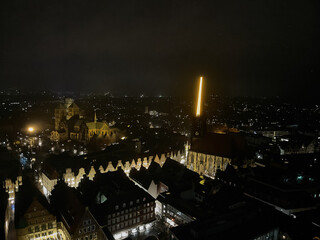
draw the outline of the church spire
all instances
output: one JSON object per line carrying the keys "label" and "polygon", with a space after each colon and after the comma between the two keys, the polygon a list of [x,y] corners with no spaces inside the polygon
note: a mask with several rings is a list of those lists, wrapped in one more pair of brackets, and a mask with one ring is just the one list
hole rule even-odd
{"label": "church spire", "polygon": [[94,121],[96,124],[97,120],[96,112],[95,110],[94,117]]}

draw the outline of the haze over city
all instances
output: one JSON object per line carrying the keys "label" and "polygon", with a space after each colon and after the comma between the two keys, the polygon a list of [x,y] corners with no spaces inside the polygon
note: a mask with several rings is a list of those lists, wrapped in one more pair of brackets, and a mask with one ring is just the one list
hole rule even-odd
{"label": "haze over city", "polygon": [[102,91],[133,95],[188,95],[195,86],[194,79],[202,75],[206,77],[209,94],[213,93],[234,96],[275,96],[294,97],[298,95],[304,98],[317,98],[319,71],[319,1],[294,2],[290,1],[170,1],[80,1],[47,1],[41,2],[33,1],[5,1],[0,10],[2,35],[0,47],[1,56],[0,65],[1,88],[21,88],[21,90],[48,90],[81,92]]}

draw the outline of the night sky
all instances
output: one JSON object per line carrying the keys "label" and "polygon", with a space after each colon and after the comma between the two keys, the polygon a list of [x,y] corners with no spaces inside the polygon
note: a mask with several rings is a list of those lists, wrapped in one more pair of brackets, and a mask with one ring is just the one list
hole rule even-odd
{"label": "night sky", "polygon": [[25,0],[20,1],[8,0],[1,3],[0,73],[1,89],[16,88],[25,90],[84,91],[112,92],[116,94],[177,95],[187,95],[193,91],[198,76],[203,75],[206,80],[207,91],[234,96],[242,95],[259,96],[296,96],[296,98],[309,98],[320,99],[317,94],[320,88],[320,57],[320,1],[278,1],[259,0],[207,1],[157,0],[107,1],[62,1],[47,0],[43,1]]}

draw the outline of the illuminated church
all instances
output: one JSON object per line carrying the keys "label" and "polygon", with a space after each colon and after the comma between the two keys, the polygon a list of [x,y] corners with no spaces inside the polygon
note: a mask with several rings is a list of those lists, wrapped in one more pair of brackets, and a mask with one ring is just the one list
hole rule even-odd
{"label": "illuminated church", "polygon": [[188,168],[202,175],[213,177],[218,169],[224,171],[228,165],[232,165],[236,167],[238,163],[242,161],[246,154],[247,148],[246,142],[244,136],[239,133],[236,129],[231,129],[224,126],[219,128],[207,126],[206,118],[202,112],[201,114],[202,98],[203,79],[201,76],[199,85],[196,114],[194,118],[193,118],[191,134],[191,144],[186,163]]}
{"label": "illuminated church", "polygon": [[72,140],[87,143],[94,139],[104,142],[113,142],[118,140],[120,136],[120,131],[116,128],[110,128],[106,121],[98,122],[95,112],[94,118],[92,122],[85,121],[83,111],[76,105],[72,99],[67,98],[64,104],[59,104],[55,109],[55,130],[51,132],[51,141],[59,141]]}

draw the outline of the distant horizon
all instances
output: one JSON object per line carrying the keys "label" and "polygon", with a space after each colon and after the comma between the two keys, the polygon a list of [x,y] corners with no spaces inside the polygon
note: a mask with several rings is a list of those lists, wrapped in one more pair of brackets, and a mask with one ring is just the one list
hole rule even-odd
{"label": "distant horizon", "polygon": [[[98,91],[87,91],[89,92],[81,91],[58,91],[45,89],[39,90],[26,90],[13,88],[0,89],[0,95],[6,92],[8,93],[13,91],[17,91],[21,94],[36,94],[51,93],[57,96],[62,98],[75,97],[81,97],[85,96],[89,97],[91,95],[104,96],[114,98],[187,98],[193,101],[196,101],[196,94],[174,95],[154,94],[156,95],[140,94],[131,94],[131,95],[123,93],[118,93]],[[239,95],[231,95],[215,93],[204,94],[204,101],[208,101],[208,97],[213,96],[221,98],[239,99],[243,98],[249,100],[247,99],[258,100],[278,100],[285,101],[289,103],[300,104],[298,103],[305,104],[312,104],[316,105],[320,104],[320,96],[319,99],[311,97],[309,98],[305,98],[301,99],[294,96],[261,96]]]}

